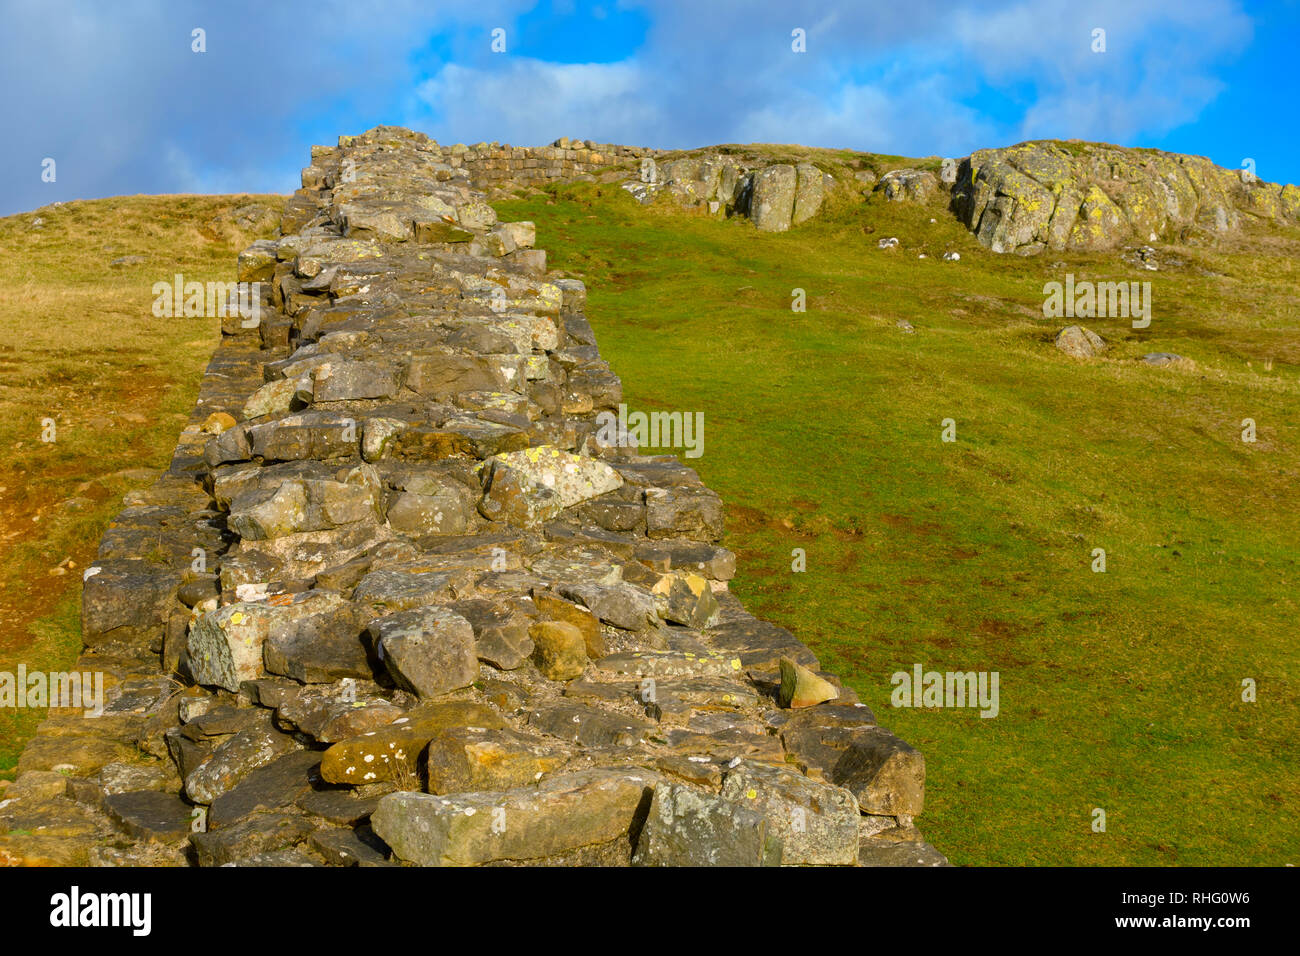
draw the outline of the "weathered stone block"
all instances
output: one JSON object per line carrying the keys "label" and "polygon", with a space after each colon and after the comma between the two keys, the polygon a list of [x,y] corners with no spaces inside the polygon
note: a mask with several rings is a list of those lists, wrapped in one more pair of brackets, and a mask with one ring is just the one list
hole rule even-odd
{"label": "weathered stone block", "polygon": [[582,631],[575,625],[559,621],[541,621],[529,628],[529,636],[534,644],[533,656],[542,674],[552,680],[566,681],[581,676],[588,659],[585,640]]}
{"label": "weathered stone block", "polygon": [[752,197],[750,201],[749,214],[757,228],[763,231],[784,231],[790,228],[794,212],[797,174],[793,166],[781,164],[767,167],[754,174]]}
{"label": "weathered stone block", "polygon": [[727,773],[721,793],[723,798],[746,805],[764,817],[770,832],[782,841],[782,865],[853,865],[859,857],[859,807],[853,794],[847,790],[810,779],[792,769],[747,761]]}
{"label": "weathered stone block", "polygon": [[497,712],[485,704],[465,701],[433,701],[422,704],[383,727],[336,743],[323,753],[320,770],[322,778],[329,783],[360,785],[417,776],[419,760],[429,741],[440,731],[458,727],[505,728],[505,722]]}
{"label": "weathered stone block", "polygon": [[468,621],[459,615],[440,607],[425,607],[381,617],[370,625],[378,656],[398,685],[425,698],[435,697],[470,684],[478,677],[478,662],[473,631]]}
{"label": "weathered stone block", "polygon": [[883,728],[875,727],[861,730],[854,734],[848,747],[832,769],[830,776],[831,781],[853,792],[864,813],[915,816],[922,812],[924,799],[925,765],[924,757],[915,749]]}
{"label": "weathered stone block", "polygon": [[776,866],[781,864],[782,850],[780,837],[771,832],[764,816],[743,804],[679,783],[660,783],[655,786],[647,820],[640,834],[632,863],[639,866]]}
{"label": "weathered stone block", "polygon": [[648,772],[592,770],[549,778],[537,786],[492,793],[461,793],[448,796],[414,793],[395,793],[383,798],[372,818],[372,827],[402,860],[426,866],[476,865],[501,861],[526,862],[627,838],[638,820],[652,776]]}

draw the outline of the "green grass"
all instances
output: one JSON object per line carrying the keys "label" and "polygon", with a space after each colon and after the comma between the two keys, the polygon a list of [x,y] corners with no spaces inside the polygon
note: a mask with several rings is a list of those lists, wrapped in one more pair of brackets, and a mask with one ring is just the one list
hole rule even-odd
{"label": "green grass", "polygon": [[[1300,230],[1247,235],[1229,247],[1162,249],[1188,261],[1181,269],[1136,273],[1114,254],[998,256],[985,250],[940,207],[847,202],[786,234],[760,234],[744,220],[719,221],[660,205],[641,208],[618,186],[579,183],[496,206],[504,219],[532,219],[553,266],[588,281],[588,316],[633,408],[705,412],[704,457],[689,461],[728,503],[728,544],[741,559],[733,589],[755,613],[789,627],[928,760],[927,807],[918,824],[958,864],[1192,865],[1277,864],[1300,859],[1300,766],[1294,758],[1300,652],[1296,651],[1300,366],[1296,296]],[[1102,360],[1074,362],[1050,345],[1060,323],[1042,318],[1043,283],[1078,278],[1151,280],[1155,319],[1143,332],[1116,318],[1085,321],[1113,346]],[[889,676],[916,663],[930,669],[999,671],[1002,713],[988,721],[974,711],[891,709]],[[1134,361],[1151,350],[1176,352],[1196,361],[1195,370],[1149,368]],[[1258,703],[1240,701],[1245,677],[1258,681]],[[1258,443],[1240,441],[1243,418],[1257,421]],[[807,550],[807,572],[791,573],[793,548]],[[957,442],[939,440],[944,418],[957,421]],[[1097,546],[1107,550],[1106,574],[1089,569]],[[795,287],[807,293],[806,314],[789,309]],[[1107,832],[1091,832],[1096,807],[1107,811]],[[876,240],[893,234],[903,248],[881,252]]]}

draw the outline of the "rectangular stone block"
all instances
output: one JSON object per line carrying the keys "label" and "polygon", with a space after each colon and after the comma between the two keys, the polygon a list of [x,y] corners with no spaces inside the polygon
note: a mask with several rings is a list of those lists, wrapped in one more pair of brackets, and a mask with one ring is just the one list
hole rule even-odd
{"label": "rectangular stone block", "polygon": [[536,786],[497,792],[462,793],[447,796],[419,793],[394,793],[382,798],[371,820],[375,832],[393,849],[399,859],[425,866],[464,866],[506,861],[527,862],[625,838],[635,826],[655,777],[648,771],[591,770],[549,778]]}
{"label": "rectangular stone block", "polygon": [[412,356],[406,376],[406,386],[421,394],[439,400],[448,400],[460,392],[481,390],[492,391],[521,391],[525,382],[523,357],[516,355],[470,355],[435,354]]}

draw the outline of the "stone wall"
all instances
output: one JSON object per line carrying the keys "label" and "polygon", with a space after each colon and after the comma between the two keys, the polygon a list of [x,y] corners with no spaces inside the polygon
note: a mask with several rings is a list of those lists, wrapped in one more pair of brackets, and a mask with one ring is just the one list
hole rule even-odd
{"label": "stone wall", "polygon": [[941,864],[912,823],[923,805],[924,759],[892,734],[788,631],[752,617],[728,591],[736,559],[722,546],[723,502],[675,457],[646,457],[599,418],[621,403],[621,384],[597,350],[581,282],[549,275],[531,223],[500,223],[470,174],[474,163],[409,132],[383,128],[319,149],[283,214],[280,238],[256,243],[238,257],[239,279],[262,284],[261,315],[230,317],[168,471],[153,487],[130,496],[84,576],[82,673],[104,677],[103,709],[55,708],[24,752],[0,813],[0,861],[14,863],[315,865],[612,864]]}
{"label": "stone wall", "polygon": [[[442,147],[431,140],[422,141],[431,155],[454,169],[468,171],[470,185],[488,194],[501,187],[538,186],[550,182],[595,173],[616,165],[634,163],[642,158],[662,155],[663,150],[613,144],[598,144],[592,141],[561,138],[548,146],[522,147],[498,143],[456,144]],[[411,133],[399,129],[382,127],[372,133],[395,141]],[[304,185],[314,188],[319,184],[313,179],[320,167],[313,166],[304,171]],[[313,151],[313,161],[329,154],[327,149]],[[347,147],[353,138],[340,137],[340,147]]]}

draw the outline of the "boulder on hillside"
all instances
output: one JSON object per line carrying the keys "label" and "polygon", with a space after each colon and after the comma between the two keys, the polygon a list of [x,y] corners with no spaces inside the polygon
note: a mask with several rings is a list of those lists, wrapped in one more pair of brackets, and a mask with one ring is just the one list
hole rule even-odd
{"label": "boulder on hillside", "polygon": [[1140,360],[1145,364],[1158,367],[1171,366],[1190,369],[1195,367],[1195,361],[1174,353],[1157,352],[1145,354]]}
{"label": "boulder on hillside", "polygon": [[1090,330],[1081,326],[1074,325],[1063,328],[1057,335],[1054,343],[1058,349],[1075,358],[1085,359],[1092,358],[1104,351],[1106,347],[1104,340],[1098,335]]}
{"label": "boulder on hillside", "polygon": [[887,201],[927,202],[939,192],[939,183],[935,176],[930,172],[913,169],[902,169],[885,173],[875,188],[883,193]]}

